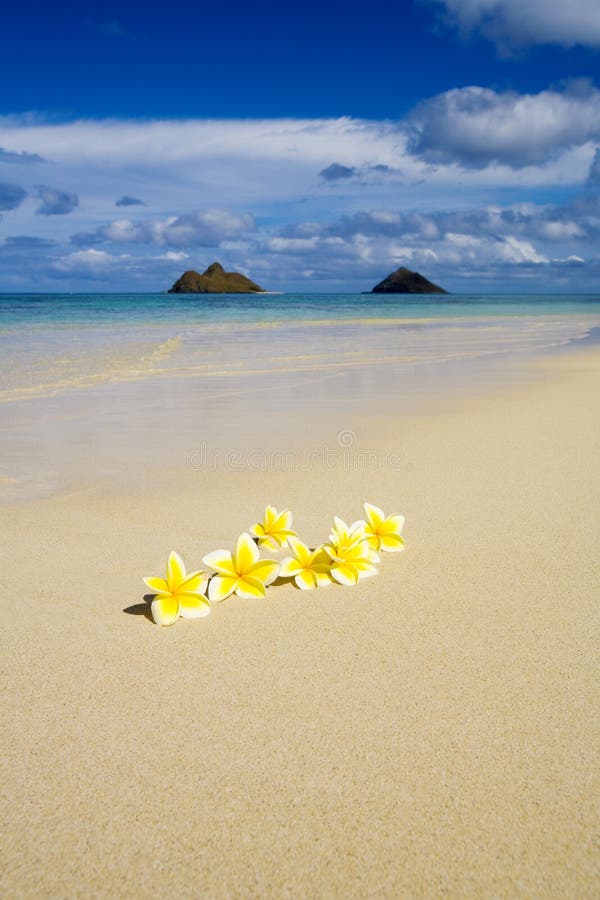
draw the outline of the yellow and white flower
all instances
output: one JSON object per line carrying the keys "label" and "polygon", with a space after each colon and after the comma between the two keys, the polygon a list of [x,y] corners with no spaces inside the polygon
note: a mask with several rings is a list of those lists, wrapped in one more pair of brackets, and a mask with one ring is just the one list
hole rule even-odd
{"label": "yellow and white flower", "polygon": [[297,537],[296,532],[291,529],[292,521],[292,511],[286,509],[279,513],[275,507],[269,505],[265,508],[263,521],[256,523],[250,528],[250,533],[258,542],[260,548],[276,551],[286,544],[290,537]]}
{"label": "yellow and white flower", "polygon": [[166,578],[151,576],[142,579],[155,596],[151,604],[151,610],[154,621],[160,625],[172,625],[179,616],[186,618],[206,617],[211,611],[210,603],[205,594],[208,581],[208,573],[200,570],[187,574],[184,562],[177,552],[171,550],[167,562]]}
{"label": "yellow and white flower", "polygon": [[380,562],[377,553],[370,547],[361,522],[354,523],[350,528],[342,519],[335,517],[334,524],[328,543],[323,548],[331,560],[330,576],[342,585],[354,585],[361,579],[374,576],[378,573],[374,563]]}
{"label": "yellow and white flower", "polygon": [[371,548],[377,551],[392,552],[399,552],[404,549],[405,542],[401,534],[404,523],[404,517],[400,515],[391,515],[386,517],[385,513],[379,508],[365,501],[364,506],[367,521],[361,521],[367,539]]}
{"label": "yellow and white flower", "polygon": [[304,590],[327,586],[331,583],[330,574],[331,560],[321,545],[312,551],[298,538],[290,536],[288,542],[293,555],[284,559],[281,564],[279,577],[292,579],[298,588]]}
{"label": "yellow and white flower", "polygon": [[265,596],[265,587],[277,578],[280,566],[277,561],[266,559],[260,559],[260,554],[256,544],[248,533],[244,532],[238,538],[235,551],[216,550],[204,557],[203,562],[217,573],[210,580],[208,595],[211,601],[220,602],[234,593],[243,599],[261,598]]}

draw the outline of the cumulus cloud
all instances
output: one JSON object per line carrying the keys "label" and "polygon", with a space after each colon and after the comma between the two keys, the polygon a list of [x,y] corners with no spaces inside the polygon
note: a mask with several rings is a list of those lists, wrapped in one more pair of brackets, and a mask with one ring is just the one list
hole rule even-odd
{"label": "cumulus cloud", "polygon": [[600,91],[586,82],[575,82],[562,91],[548,90],[536,94],[498,93],[490,89],[474,86],[451,90],[424,101],[415,108],[407,122],[410,150],[430,163],[447,163],[455,161],[466,167],[483,167],[495,162],[518,168],[534,164],[542,164],[566,149],[600,139]]}
{"label": "cumulus cloud", "polygon": [[86,280],[96,280],[109,282],[114,278],[134,279],[143,283],[147,279],[151,279],[154,287],[160,287],[165,278],[172,278],[174,273],[180,270],[181,263],[189,258],[186,253],[170,251],[159,255],[145,255],[125,253],[115,254],[94,248],[87,248],[58,256],[52,261],[50,275],[54,278],[74,277]]}
{"label": "cumulus cloud", "polygon": [[18,185],[2,182],[0,182],[0,210],[11,210],[17,208],[23,201],[27,195],[26,191]]}
{"label": "cumulus cloud", "polygon": [[15,164],[33,164],[47,162],[44,158],[35,153],[13,151],[0,147],[0,163]]}
{"label": "cumulus cloud", "polygon": [[120,197],[121,184],[134,172],[141,197],[152,197],[153,208],[189,210],[193,195],[201,197],[204,206],[263,207],[268,202],[296,202],[329,187],[333,195],[342,186],[345,194],[364,194],[365,184],[385,194],[387,179],[410,187],[427,183],[439,195],[440,186],[455,191],[458,163],[476,186],[566,184],[584,183],[597,140],[599,91],[584,83],[534,94],[499,93],[477,86],[448,92],[425,102],[404,120],[383,122],[344,118],[332,120],[214,121],[78,121],[59,124],[36,122],[17,117],[0,117],[0,145],[11,146],[52,158],[58,178],[68,178],[76,170],[86,181],[86,210],[93,198]]}
{"label": "cumulus cloud", "polygon": [[122,195],[117,201],[114,202],[117,207],[144,206],[146,205],[144,201],[140,199],[127,195]]}
{"label": "cumulus cloud", "polygon": [[265,242],[261,248],[263,260],[270,264],[273,279],[278,271],[285,270],[287,278],[302,277],[302,273],[310,273],[306,278],[332,284],[348,282],[349,274],[352,283],[366,287],[401,265],[418,270],[435,280],[442,280],[458,273],[462,279],[476,274],[501,270],[517,279],[524,270],[546,267],[552,259],[531,241],[514,236],[470,235],[449,232],[434,243],[377,235],[358,234],[346,239],[324,235],[310,239],[276,238]]}
{"label": "cumulus cloud", "polygon": [[513,284],[517,290],[520,279],[528,283],[535,277],[537,285],[543,285],[544,278],[561,277],[561,286],[568,287],[570,277],[598,279],[598,266],[594,251],[600,241],[600,198],[590,193],[562,205],[521,203],[504,206],[479,207],[466,210],[415,211],[411,212],[384,210],[362,211],[327,222],[303,222],[280,229],[278,233],[256,241],[248,253],[256,260],[270,266],[263,279],[268,284],[283,270],[288,278],[319,280],[332,286],[343,283],[349,272],[354,282],[365,286],[400,265],[419,270],[435,281],[460,278],[465,287],[477,279],[484,283]]}
{"label": "cumulus cloud", "polygon": [[[444,285],[449,276],[491,284],[486,273],[498,273],[498,286],[560,267],[577,272],[578,286],[590,291],[598,282],[584,283],[600,239],[600,192],[594,188],[598,180],[600,136],[599,91],[586,82],[531,94],[515,94],[474,87],[448,92],[421,104],[408,118],[395,123],[345,119],[256,122],[98,122],[42,123],[31,118],[0,118],[0,145],[53,159],[53,180],[62,189],[18,210],[19,232],[55,241],[54,248],[1,243],[5,284],[23,284],[24,260],[33,287],[50,277],[84,290],[83,279],[95,278],[115,289],[161,289],[183,268],[204,268],[217,255],[226,267],[247,271],[260,282],[275,289],[366,289],[403,262]],[[24,187],[0,185],[0,206],[14,209],[33,189],[24,181]],[[60,196],[75,199],[85,184],[85,207],[78,210]],[[318,177],[332,167],[340,167],[343,177]],[[35,216],[35,206],[45,202],[53,212]],[[572,195],[574,186],[580,196],[558,205],[551,200]],[[135,203],[140,197],[152,203],[152,211]],[[137,193],[122,195],[123,185]],[[22,167],[18,180],[29,174]]]}
{"label": "cumulus cloud", "polygon": [[39,206],[36,211],[37,214],[46,216],[57,215],[64,215],[72,212],[79,204],[79,199],[76,194],[39,184],[36,188],[37,194],[41,201]]}
{"label": "cumulus cloud", "polygon": [[81,274],[103,272],[110,268],[114,267],[115,263],[120,262],[124,259],[128,258],[126,254],[119,257],[114,256],[104,251],[89,248],[87,249],[74,252],[61,257],[54,261],[52,265],[56,270],[63,272]]}
{"label": "cumulus cloud", "polygon": [[465,32],[478,30],[501,46],[514,45],[557,44],[567,47],[578,45],[593,47],[600,47],[600,7],[597,0],[571,0],[567,3],[550,3],[546,0],[451,0],[430,0],[444,5],[450,21],[457,25]]}
{"label": "cumulus cloud", "polygon": [[[271,246],[276,250],[280,247],[294,247],[307,250],[315,247],[321,238],[338,238],[345,242],[358,242],[374,238],[400,240],[408,246],[430,248],[452,235],[451,242],[483,235],[494,240],[517,238],[521,240],[539,240],[547,244],[592,243],[600,238],[600,198],[578,198],[564,205],[518,203],[503,207],[493,205],[453,211],[411,212],[396,212],[388,210],[363,211],[343,216],[331,223],[301,223],[286,228]],[[276,244],[284,238],[287,243]]]}
{"label": "cumulus cloud", "polygon": [[121,244],[125,243],[148,244],[177,247],[193,246],[212,247],[221,246],[223,242],[241,237],[256,230],[256,222],[251,214],[237,214],[221,209],[213,209],[159,219],[135,222],[127,219],[120,219],[99,227],[92,233],[79,233],[72,236],[72,243],[82,245],[105,243]]}

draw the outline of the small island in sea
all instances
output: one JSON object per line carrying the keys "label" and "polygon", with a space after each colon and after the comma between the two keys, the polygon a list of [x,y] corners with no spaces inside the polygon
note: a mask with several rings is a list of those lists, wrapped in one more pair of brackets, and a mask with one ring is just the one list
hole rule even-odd
{"label": "small island in sea", "polygon": [[187,270],[173,285],[167,293],[254,293],[265,292],[264,289],[242,274],[234,272],[226,272],[220,262],[214,262],[201,274],[193,270]]}
{"label": "small island in sea", "polygon": [[419,273],[411,271],[405,267],[400,267],[375,286],[370,293],[391,293],[414,294],[430,294],[434,293],[445,294],[449,293],[445,289],[431,282]]}

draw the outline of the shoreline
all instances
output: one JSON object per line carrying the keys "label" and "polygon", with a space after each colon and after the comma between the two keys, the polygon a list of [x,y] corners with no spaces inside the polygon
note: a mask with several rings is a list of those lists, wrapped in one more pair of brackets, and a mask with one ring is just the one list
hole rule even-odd
{"label": "shoreline", "polygon": [[292,322],[269,329],[237,326],[228,333],[209,327],[186,330],[169,321],[152,337],[142,329],[107,342],[105,327],[90,345],[89,336],[66,331],[55,345],[53,335],[17,355],[14,345],[5,360],[6,382],[0,389],[0,429],[5,431],[0,479],[1,504],[49,495],[98,478],[126,486],[130,477],[161,477],[161,470],[186,468],[199,449],[221,456],[231,447],[244,457],[251,453],[336,447],[339,433],[352,430],[361,448],[370,450],[370,433],[384,417],[393,420],[431,412],[460,401],[461,395],[482,394],[503,385],[534,380],[537,358],[595,345],[599,328],[597,315],[533,318],[424,321],[393,320],[383,328],[369,319],[357,326],[353,320],[340,326]]}
{"label": "shoreline", "polygon": [[[446,408],[371,422],[365,440],[384,456],[397,449],[402,463],[357,471],[317,464],[309,472],[187,471],[133,487],[91,486],[5,508],[0,529],[10,564],[2,574],[3,605],[7,724],[2,740],[3,868],[7,896],[72,894],[214,896],[433,896],[594,896],[599,870],[596,850],[599,728],[595,634],[599,627],[594,575],[598,545],[600,352],[595,348],[543,358],[533,379],[451,402]],[[294,525],[309,543],[326,537],[331,515],[356,519],[365,499],[406,516],[406,552],[383,558],[378,576],[357,586],[302,593],[289,586],[270,588],[264,601],[227,600],[207,618],[160,629],[143,615],[141,575],[162,571],[167,551],[178,548],[191,568],[215,547],[228,547],[269,502],[294,509]]]}

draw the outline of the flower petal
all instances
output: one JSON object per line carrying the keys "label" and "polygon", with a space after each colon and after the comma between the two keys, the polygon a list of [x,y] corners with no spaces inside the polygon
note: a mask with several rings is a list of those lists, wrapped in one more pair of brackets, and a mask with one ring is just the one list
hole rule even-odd
{"label": "flower petal", "polygon": [[368,545],[372,550],[376,551],[380,549],[381,541],[380,536],[369,531],[367,531],[366,541]]}
{"label": "flower petal", "polygon": [[215,571],[226,576],[234,576],[235,572],[232,559],[232,554],[226,550],[220,549],[207,554],[203,559],[203,563]]}
{"label": "flower petal", "polygon": [[292,518],[293,518],[291,510],[285,508],[276,518],[273,524],[273,531],[290,530],[292,523]]}
{"label": "flower petal", "polygon": [[263,524],[257,523],[249,529],[249,533],[256,538],[261,538],[265,536],[265,530]]}
{"label": "flower petal", "polygon": [[167,565],[167,580],[170,591],[174,593],[180,586],[186,577],[185,565],[180,555],[175,551],[171,551],[168,558]]}
{"label": "flower petal", "polygon": [[385,534],[380,536],[380,545],[379,549],[386,552],[399,552],[404,549],[405,541],[399,534]]}
{"label": "flower petal", "polygon": [[330,566],[330,557],[326,552],[322,543],[313,551],[310,557],[310,566],[321,565]]}
{"label": "flower petal", "polygon": [[211,610],[210,602],[203,595],[181,593],[177,595],[180,606],[180,616],[187,619],[204,617],[210,614]]}
{"label": "flower petal", "polygon": [[211,578],[208,589],[208,597],[213,602],[220,602],[224,600],[235,591],[238,581],[238,576],[220,575],[219,573]]}
{"label": "flower petal", "polygon": [[308,547],[301,540],[294,536],[290,536],[288,539],[288,543],[295,557],[305,566],[310,562],[312,554]]}
{"label": "flower petal", "polygon": [[335,547],[330,544],[324,544],[323,547],[324,552],[329,556],[331,560],[336,561],[340,561],[337,556],[337,552]]}
{"label": "flower petal", "polygon": [[249,570],[247,574],[253,578],[261,581],[265,585],[271,584],[278,576],[280,569],[280,564],[276,561],[267,559],[263,559],[254,564]]}
{"label": "flower petal", "polygon": [[353,561],[352,566],[356,571],[359,579],[370,577],[377,575],[377,569],[372,563],[365,561]]}
{"label": "flower petal", "polygon": [[180,606],[177,598],[170,595],[159,595],[151,602],[151,610],[153,618],[156,624],[165,626],[172,625],[177,619],[179,615]]}
{"label": "flower petal", "polygon": [[167,563],[167,581],[170,590],[174,593],[181,584],[182,581],[185,581],[185,564],[179,554],[175,550],[171,550]]}
{"label": "flower petal", "polygon": [[202,570],[198,570],[198,571],[188,574],[185,580],[180,586],[178,593],[195,594],[204,594],[208,583],[208,574]]}
{"label": "flower petal", "polygon": [[143,580],[146,585],[153,593],[160,594],[168,594],[170,593],[168,585],[165,579],[152,576],[144,577]]}
{"label": "flower petal", "polygon": [[260,580],[249,575],[239,578],[235,592],[241,599],[259,599],[265,597],[265,586]]}
{"label": "flower petal", "polygon": [[280,565],[279,578],[291,578],[293,577],[302,571],[302,567],[298,560],[291,557],[283,558],[283,560]]}
{"label": "flower petal", "polygon": [[349,529],[347,524],[339,516],[334,516],[334,526],[332,532],[337,538],[343,540],[347,540],[349,536]]}
{"label": "flower petal", "polygon": [[384,534],[395,533],[400,534],[404,525],[405,520],[404,516],[398,515],[389,515],[381,524],[379,530],[379,534]]}
{"label": "flower petal", "polygon": [[378,507],[365,501],[364,506],[365,513],[368,521],[374,530],[377,530],[377,526],[385,519],[385,513]]}
{"label": "flower petal", "polygon": [[247,532],[243,532],[238,538],[236,545],[236,549],[233,555],[233,566],[238,575],[243,575],[257,562],[260,557],[259,551],[255,543]]}
{"label": "flower petal", "polygon": [[268,535],[262,538],[259,538],[259,545],[261,549],[268,550],[274,552],[279,551],[281,547],[281,543],[276,536],[272,535]]}
{"label": "flower petal", "polygon": [[331,583],[330,571],[328,568],[327,572],[313,571],[319,588],[323,588],[329,586]]}
{"label": "flower petal", "polygon": [[346,564],[336,564],[331,567],[331,576],[339,583],[345,585],[355,585],[358,580],[358,573],[354,567]]}
{"label": "flower petal", "polygon": [[317,586],[314,574],[309,570],[304,569],[297,575],[294,580],[298,588],[302,590],[309,590],[313,589]]}
{"label": "flower petal", "polygon": [[368,523],[363,520],[356,520],[350,527],[350,534],[352,538],[355,538],[364,536],[368,527]]}
{"label": "flower petal", "polygon": [[266,530],[271,530],[271,527],[278,517],[278,513],[276,508],[271,505],[266,505],[264,513],[264,524]]}

